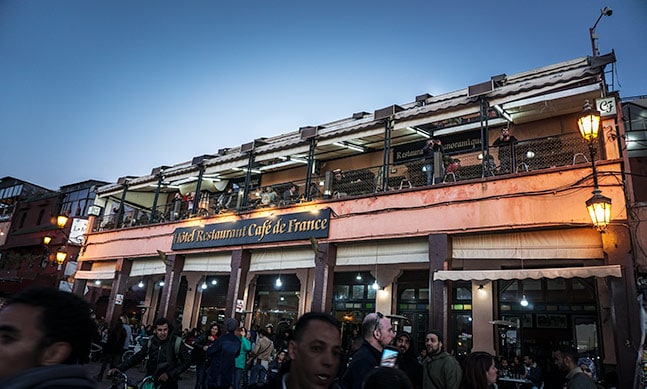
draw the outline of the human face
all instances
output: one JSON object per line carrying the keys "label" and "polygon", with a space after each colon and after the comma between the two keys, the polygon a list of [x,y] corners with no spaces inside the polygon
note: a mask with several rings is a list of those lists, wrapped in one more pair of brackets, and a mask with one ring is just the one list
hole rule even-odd
{"label": "human face", "polygon": [[219,329],[218,326],[213,326],[210,328],[210,332],[211,336],[216,337],[218,334]]}
{"label": "human face", "polygon": [[403,354],[407,352],[410,347],[410,342],[408,337],[404,336],[400,336],[396,341],[396,345],[401,353]]}
{"label": "human face", "polygon": [[299,341],[295,340],[290,341],[288,350],[292,365],[290,369],[289,382],[289,387],[312,388],[328,388],[333,382],[338,372],[342,350],[339,330],[332,324],[319,320],[311,320]]}
{"label": "human face", "polygon": [[566,366],[566,361],[564,357],[561,353],[560,351],[556,351],[554,357],[555,355],[555,362],[558,367],[563,370],[569,370],[567,364]]}
{"label": "human face", "polygon": [[374,332],[374,335],[378,342],[382,347],[391,344],[395,336],[395,333],[391,324],[391,320],[380,315],[377,316],[381,316]]}
{"label": "human face", "polygon": [[579,367],[582,369],[583,373],[592,378],[593,374],[589,367],[585,364],[581,364]]}
{"label": "human face", "polygon": [[169,334],[169,328],[168,324],[164,324],[162,325],[157,325],[155,328],[155,334],[157,338],[161,341],[163,341],[167,339]]}
{"label": "human face", "polygon": [[21,304],[10,305],[0,310],[0,381],[21,371],[26,370],[41,365],[40,352],[42,348],[40,345],[43,335],[41,330],[36,327],[41,320],[41,309]]}
{"label": "human face", "polygon": [[524,364],[527,366],[531,366],[532,364],[532,359],[528,356],[524,356]]}
{"label": "human face", "polygon": [[486,377],[488,381],[489,384],[495,384],[497,380],[497,375],[498,371],[495,365],[495,363],[493,359],[492,362],[489,368],[486,372]]}
{"label": "human face", "polygon": [[425,344],[427,351],[429,355],[435,355],[441,352],[442,347],[442,343],[439,339],[437,335],[435,334],[429,333],[431,334],[427,334],[425,340]]}

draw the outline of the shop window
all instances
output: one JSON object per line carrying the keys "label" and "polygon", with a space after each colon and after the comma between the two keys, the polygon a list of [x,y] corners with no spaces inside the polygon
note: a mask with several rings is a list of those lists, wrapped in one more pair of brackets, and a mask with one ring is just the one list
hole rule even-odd
{"label": "shop window", "polygon": [[38,216],[36,225],[41,225],[45,212],[45,211],[41,209]]}
{"label": "shop window", "polygon": [[547,290],[551,291],[552,290],[556,290],[561,291],[566,290],[566,284],[565,279],[561,278],[556,278],[558,279],[548,279],[546,283],[546,286]]}
{"label": "shop window", "polygon": [[404,300],[416,300],[416,290],[414,289],[405,289],[401,294],[401,299]]}

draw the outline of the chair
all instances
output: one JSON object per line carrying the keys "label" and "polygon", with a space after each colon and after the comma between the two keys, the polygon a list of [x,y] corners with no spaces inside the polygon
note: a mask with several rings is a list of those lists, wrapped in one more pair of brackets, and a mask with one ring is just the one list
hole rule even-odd
{"label": "chair", "polygon": [[577,153],[573,155],[573,160],[572,164],[575,165],[576,163],[577,157],[580,156],[584,159],[584,162],[588,163],[589,161],[587,157],[584,153]]}
{"label": "chair", "polygon": [[454,182],[456,182],[457,181],[456,176],[457,175],[453,172],[449,172],[445,174],[443,179],[443,183],[447,182],[447,180],[450,176],[452,177]]}

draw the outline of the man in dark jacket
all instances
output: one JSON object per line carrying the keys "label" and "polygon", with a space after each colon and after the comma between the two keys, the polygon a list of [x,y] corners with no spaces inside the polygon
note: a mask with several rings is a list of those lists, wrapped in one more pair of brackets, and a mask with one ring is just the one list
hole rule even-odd
{"label": "man in dark jacket", "polygon": [[425,344],[427,351],[427,356],[423,363],[423,389],[459,389],[462,378],[462,370],[458,361],[448,353],[443,350],[443,338],[439,331],[432,330],[427,333],[425,340]]}
{"label": "man in dark jacket", "polygon": [[241,341],[235,333],[238,328],[239,322],[233,318],[226,318],[224,325],[226,333],[218,338],[206,351],[207,358],[211,361],[207,378],[207,385],[209,389],[227,389],[234,384],[235,368],[235,359],[239,354],[241,345]]}
{"label": "man in dark jacket", "polygon": [[147,374],[155,376],[158,381],[161,384],[160,389],[177,389],[179,376],[189,368],[191,359],[190,354],[187,348],[179,337],[175,335],[170,335],[170,322],[165,318],[157,318],[154,323],[154,335],[148,342],[143,345],[142,349],[116,368],[110,370],[109,375],[115,374],[115,369],[124,372],[131,367],[136,365],[142,361],[148,356],[146,367]]}
{"label": "man in dark jacket", "polygon": [[341,380],[342,387],[345,389],[361,389],[363,380],[368,372],[380,364],[381,356],[384,347],[390,344],[395,335],[390,320],[378,312],[369,314],[363,319],[361,330],[363,341],[361,346],[353,355],[349,365]]}
{"label": "man in dark jacket", "polygon": [[83,299],[76,295],[51,288],[32,288],[11,297],[0,311],[0,335],[3,340],[0,344],[0,389],[91,389],[95,387],[94,381],[83,364],[88,363],[92,339],[97,327],[91,315],[91,308]]}
{"label": "man in dark jacket", "polygon": [[407,332],[402,332],[396,336],[395,344],[399,351],[399,353],[396,364],[398,368],[406,373],[413,385],[414,389],[422,389],[422,366],[418,361],[418,354],[411,335]]}

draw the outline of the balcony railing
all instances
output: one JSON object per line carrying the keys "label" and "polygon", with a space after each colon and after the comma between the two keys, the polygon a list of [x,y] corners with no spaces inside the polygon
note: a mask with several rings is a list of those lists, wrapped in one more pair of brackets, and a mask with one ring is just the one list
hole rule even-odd
{"label": "balcony railing", "polygon": [[[179,200],[160,205],[154,209],[133,209],[120,215],[118,211],[99,218],[94,227],[94,231],[140,226],[157,223],[173,222],[193,217],[203,217],[232,212],[241,212],[257,209],[288,206],[305,200],[338,199],[427,186],[427,176],[424,158],[398,164],[391,164],[385,168],[381,166],[374,166],[353,170],[334,170],[312,178],[309,192],[305,192],[305,178],[258,188],[251,188],[244,200],[244,189],[236,186],[220,193],[202,192],[196,212],[192,213],[192,204]],[[445,184],[462,181],[513,174],[590,162],[589,148],[577,132],[526,140],[499,148],[491,147],[487,156],[479,150],[443,155],[442,175],[432,180],[433,184]],[[300,189],[293,195],[288,192],[293,183]],[[385,171],[388,171],[388,183],[384,186]]]}

